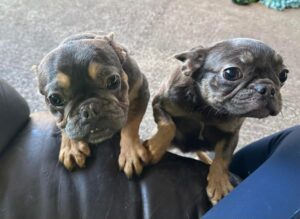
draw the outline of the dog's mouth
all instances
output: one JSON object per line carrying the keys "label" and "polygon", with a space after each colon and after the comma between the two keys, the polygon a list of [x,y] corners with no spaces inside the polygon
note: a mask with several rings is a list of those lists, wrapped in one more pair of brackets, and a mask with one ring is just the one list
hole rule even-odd
{"label": "dog's mouth", "polygon": [[257,118],[264,118],[270,115],[273,116],[277,115],[279,113],[277,112],[273,109],[268,108],[264,107],[266,108],[256,109],[258,110],[253,110],[241,115],[241,116]]}
{"label": "dog's mouth", "polygon": [[247,117],[263,118],[269,116],[269,115],[274,116],[278,114],[280,112],[281,108],[281,102],[279,99],[275,98],[270,98],[262,96],[252,91],[248,91],[242,93],[235,96],[229,101],[225,104],[224,103],[224,107],[229,114],[238,116]]}
{"label": "dog's mouth", "polygon": [[71,139],[81,139],[89,143],[96,144],[97,144],[106,140],[110,138],[125,125],[127,118],[127,116],[121,115],[123,116],[117,115],[114,116],[104,117],[97,119],[96,117],[94,120],[86,122],[82,122],[82,121],[79,116],[77,116],[71,119],[69,119],[65,129],[64,129],[66,133],[69,137]]}
{"label": "dog's mouth", "polygon": [[88,142],[94,144],[100,143],[101,142],[112,137],[115,132],[110,128],[104,128],[100,129],[98,128],[94,128],[96,129],[91,129],[88,134],[87,139]]}
{"label": "dog's mouth", "polygon": [[124,126],[127,117],[121,116],[117,116],[119,117],[114,117],[114,119],[102,120],[88,124],[85,126],[86,130],[85,138],[89,143],[96,144],[101,142],[110,138],[119,130]]}

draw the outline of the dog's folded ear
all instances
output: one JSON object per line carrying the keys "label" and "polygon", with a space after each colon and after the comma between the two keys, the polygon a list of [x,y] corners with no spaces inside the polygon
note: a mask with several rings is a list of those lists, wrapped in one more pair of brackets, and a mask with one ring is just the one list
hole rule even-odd
{"label": "dog's folded ear", "polygon": [[74,41],[88,39],[94,39],[98,36],[102,36],[102,38],[104,34],[101,33],[103,32],[82,32],[84,33],[75,34],[70,36],[66,38],[60,43],[61,45],[64,44]]}
{"label": "dog's folded ear", "polygon": [[126,61],[128,54],[128,52],[126,48],[120,44],[115,41],[114,38],[114,33],[110,32],[112,33],[107,34],[109,35],[104,36],[104,40],[105,38],[114,50],[118,56],[120,60],[121,64],[122,64]]}
{"label": "dog's folded ear", "polygon": [[37,65],[33,66],[32,65],[32,69],[35,73],[38,79],[38,89],[40,93],[40,94],[45,95],[45,89],[47,81],[47,77],[44,72],[45,72],[46,65],[44,59],[43,59],[37,67]]}
{"label": "dog's folded ear", "polygon": [[46,84],[41,83],[40,80],[41,82],[40,78],[42,77],[41,73],[39,69],[39,66],[37,65],[32,65],[31,70],[31,71],[35,73],[36,77],[39,79],[38,82],[38,87],[40,94],[44,95],[44,90],[43,92],[45,85]]}
{"label": "dog's folded ear", "polygon": [[122,65],[126,60],[128,55],[128,52],[126,48],[122,45],[118,43],[114,40],[114,33],[111,32],[111,33],[105,35],[103,32],[83,32],[85,33],[81,33],[73,35],[69,37],[68,37],[61,42],[61,44],[65,44],[74,41],[88,39],[93,39],[97,40],[98,39],[102,40],[106,40],[114,50],[119,58],[119,59]]}
{"label": "dog's folded ear", "polygon": [[182,62],[181,66],[181,70],[184,75],[189,76],[193,76],[193,75],[196,71],[202,67],[205,60],[206,52],[207,54],[207,49],[206,49],[201,46],[200,46],[187,51],[183,52],[174,56],[176,59]]}

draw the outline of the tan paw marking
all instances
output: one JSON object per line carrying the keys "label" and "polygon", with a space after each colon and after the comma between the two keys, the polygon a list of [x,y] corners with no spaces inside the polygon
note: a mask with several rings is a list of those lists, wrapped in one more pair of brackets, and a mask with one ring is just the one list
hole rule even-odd
{"label": "tan paw marking", "polygon": [[85,165],[86,157],[90,155],[90,149],[87,143],[86,143],[82,141],[78,141],[67,139],[63,139],[62,137],[62,141],[59,156],[59,160],[68,170],[72,170],[75,166],[80,166],[78,167],[83,168]]}
{"label": "tan paw marking", "polygon": [[151,157],[151,163],[154,164],[160,161],[163,156],[166,152],[170,145],[170,144],[168,141],[167,143],[160,141],[162,140],[158,138],[154,136],[154,137],[144,142],[145,147],[147,147],[150,153]]}
{"label": "tan paw marking", "polygon": [[148,140],[144,142],[144,144],[148,149],[151,155],[151,163],[154,164],[158,162],[163,156],[166,152],[169,147],[170,147],[172,139],[174,138],[175,134],[176,127],[173,123],[159,122],[158,125],[158,130],[154,136]]}
{"label": "tan paw marking", "polygon": [[142,145],[139,139],[135,140],[133,140],[126,138],[121,138],[121,149],[118,162],[119,162],[119,166],[121,170],[123,170],[127,177],[130,178],[135,174],[140,175],[143,169],[144,165],[149,163],[149,153],[146,148]]}
{"label": "tan paw marking", "polygon": [[198,157],[200,161],[204,162],[206,164],[210,165],[212,164],[212,160],[211,159],[206,152],[202,151],[198,151],[196,152]]}
{"label": "tan paw marking", "polygon": [[208,182],[208,185],[206,189],[211,202],[213,205],[217,204],[220,200],[228,194],[233,188],[229,180],[229,173],[221,166],[220,165],[213,162],[212,167],[211,165],[210,170],[207,178]]}

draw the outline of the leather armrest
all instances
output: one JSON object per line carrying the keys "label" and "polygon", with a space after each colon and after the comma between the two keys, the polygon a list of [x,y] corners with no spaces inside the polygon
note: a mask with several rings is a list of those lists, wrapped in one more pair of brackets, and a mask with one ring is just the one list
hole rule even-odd
{"label": "leather armrest", "polygon": [[22,96],[13,88],[4,81],[0,79],[0,153],[5,147],[8,143],[16,134],[20,129],[25,124],[29,117],[29,108],[26,102]]}
{"label": "leather armrest", "polygon": [[129,180],[118,166],[119,145],[120,139],[118,133],[111,139],[97,145],[91,145],[92,156],[88,158],[85,169],[78,169],[70,173],[58,161],[58,156],[60,145],[60,134],[51,115],[47,113],[36,113],[31,116],[31,120],[23,129],[13,143],[0,156],[0,218],[19,219],[47,218],[52,219],[79,219],[83,218],[94,219],[104,218],[113,219],[134,219],[147,218],[151,219],[164,218],[180,219],[189,218],[198,218],[206,212],[211,206],[205,191],[208,166],[198,161],[168,153],[159,163],[145,168],[141,176]]}

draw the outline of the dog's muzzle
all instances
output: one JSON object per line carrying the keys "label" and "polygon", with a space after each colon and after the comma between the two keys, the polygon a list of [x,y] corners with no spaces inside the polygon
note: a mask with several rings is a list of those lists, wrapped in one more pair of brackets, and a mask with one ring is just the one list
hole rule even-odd
{"label": "dog's muzzle", "polygon": [[79,105],[75,111],[69,116],[65,130],[68,136],[72,139],[83,139],[90,143],[99,143],[111,137],[125,125],[127,118],[127,114],[128,108],[114,100],[109,100],[105,99],[101,100],[93,98],[85,101]]}

